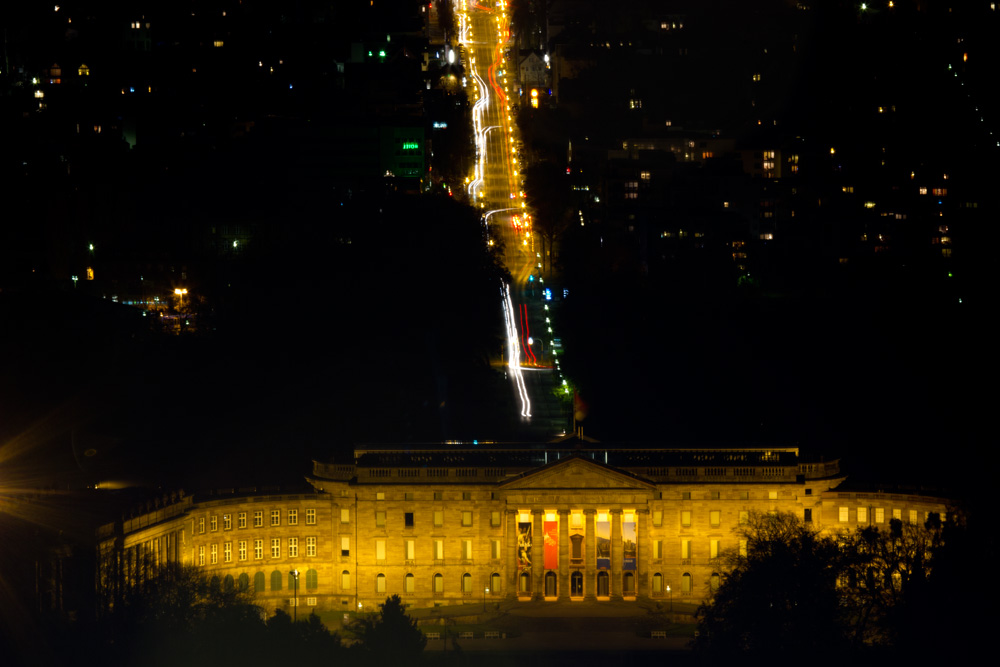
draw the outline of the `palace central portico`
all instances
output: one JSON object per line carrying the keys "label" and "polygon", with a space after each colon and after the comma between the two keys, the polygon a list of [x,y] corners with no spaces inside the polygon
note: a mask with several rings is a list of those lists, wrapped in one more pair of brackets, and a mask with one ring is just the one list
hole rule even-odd
{"label": "palace central portico", "polygon": [[722,554],[746,548],[735,530],[755,512],[790,512],[818,530],[830,532],[865,525],[886,526],[892,518],[915,523],[946,509],[942,499],[847,489],[837,461],[802,461],[797,448],[656,449],[605,445],[573,439],[549,444],[459,444],[359,447],[343,460],[315,461],[306,486],[295,490],[273,488],[225,489],[188,496],[176,493],[147,511],[100,528],[100,589],[110,602],[121,588],[154,575],[162,563],[177,562],[194,566],[219,586],[252,589],[263,608],[371,609],[394,593],[414,607],[511,600],[631,600],[643,598],[701,601],[722,577]]}

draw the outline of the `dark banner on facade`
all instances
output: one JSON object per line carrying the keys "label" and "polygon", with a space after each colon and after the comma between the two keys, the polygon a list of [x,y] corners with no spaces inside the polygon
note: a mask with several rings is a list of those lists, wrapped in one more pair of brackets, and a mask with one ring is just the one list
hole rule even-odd
{"label": "dark banner on facade", "polygon": [[555,521],[543,521],[544,543],[544,568],[548,570],[553,570],[558,569],[558,523]]}
{"label": "dark banner on facade", "polygon": [[623,521],[622,533],[623,547],[623,562],[622,567],[623,571],[635,571],[637,562],[637,546],[636,523],[634,519],[630,521]]}
{"label": "dark banner on facade", "polygon": [[532,545],[531,522],[518,522],[518,540],[517,544],[518,550],[518,571],[531,570],[531,551]]}
{"label": "dark banner on facade", "polygon": [[596,537],[597,569],[602,569],[609,570],[611,567],[611,526],[609,521],[596,521]]}
{"label": "dark banner on facade", "polygon": [[[575,526],[571,523],[569,534],[570,544],[571,542],[570,560],[571,564],[583,565],[584,557],[584,541],[585,539],[583,531],[582,524]],[[576,516],[582,519],[578,514]]]}

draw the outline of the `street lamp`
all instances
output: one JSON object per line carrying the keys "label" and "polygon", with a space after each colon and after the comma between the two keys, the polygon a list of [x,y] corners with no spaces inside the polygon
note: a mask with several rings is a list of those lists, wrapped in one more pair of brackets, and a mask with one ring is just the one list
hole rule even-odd
{"label": "street lamp", "polygon": [[486,597],[489,593],[489,588],[485,586],[484,590],[483,605],[483,611],[485,614],[486,610]]}
{"label": "street lamp", "polygon": [[669,601],[669,609],[672,614],[672,597],[671,588],[669,584],[665,587],[668,593]]}
{"label": "street lamp", "polygon": [[293,579],[293,622],[297,622],[297,593],[298,585],[299,573],[297,569],[293,569],[290,573]]}

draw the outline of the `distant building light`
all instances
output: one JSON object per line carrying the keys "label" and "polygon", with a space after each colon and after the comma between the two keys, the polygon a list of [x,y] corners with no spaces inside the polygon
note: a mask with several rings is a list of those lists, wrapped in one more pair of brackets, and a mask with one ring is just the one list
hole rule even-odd
{"label": "distant building light", "polygon": [[213,41],[213,46],[217,48],[220,48],[224,46],[224,41],[222,40],[217,40]]}

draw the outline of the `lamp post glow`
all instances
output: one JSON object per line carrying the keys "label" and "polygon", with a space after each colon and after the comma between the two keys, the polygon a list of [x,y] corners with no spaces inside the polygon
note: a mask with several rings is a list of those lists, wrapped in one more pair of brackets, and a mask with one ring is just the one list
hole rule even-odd
{"label": "lamp post glow", "polygon": [[297,622],[297,594],[299,574],[298,570],[296,569],[289,572],[293,579],[293,587],[294,591],[293,596],[293,622]]}
{"label": "lamp post glow", "polygon": [[487,586],[486,588],[484,588],[483,607],[483,611],[485,614],[486,610],[486,596],[487,596],[489,592],[489,588]]}
{"label": "lamp post glow", "polygon": [[666,587],[667,593],[668,591],[669,603],[670,606],[669,609],[672,614],[672,599],[671,588],[669,584]]}

